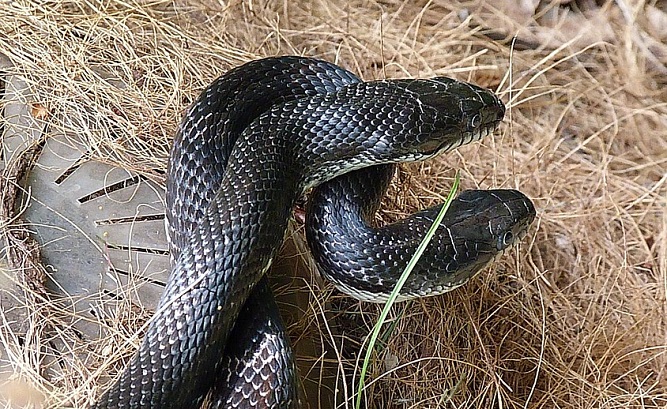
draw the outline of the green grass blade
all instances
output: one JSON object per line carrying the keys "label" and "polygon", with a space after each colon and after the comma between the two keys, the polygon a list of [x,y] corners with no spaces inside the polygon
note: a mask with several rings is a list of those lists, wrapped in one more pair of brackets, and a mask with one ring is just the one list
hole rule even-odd
{"label": "green grass blade", "polygon": [[356,409],[360,409],[361,405],[362,393],[364,386],[366,373],[377,338],[391,308],[395,302],[405,282],[429,243],[432,239],[437,229],[441,223],[458,188],[460,181],[460,176],[457,171],[455,178],[454,183],[442,208],[412,257],[407,265],[385,305],[378,320],[373,329],[367,348],[366,353],[362,367],[357,392]]}

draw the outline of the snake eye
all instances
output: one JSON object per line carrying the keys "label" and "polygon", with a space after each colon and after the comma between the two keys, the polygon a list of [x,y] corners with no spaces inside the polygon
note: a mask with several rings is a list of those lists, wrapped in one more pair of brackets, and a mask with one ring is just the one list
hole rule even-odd
{"label": "snake eye", "polygon": [[498,238],[497,247],[498,251],[501,251],[508,247],[512,242],[514,237],[513,233],[510,231],[508,231],[503,234],[503,236]]}
{"label": "snake eye", "polygon": [[474,129],[479,127],[481,124],[482,117],[479,113],[477,114],[476,114],[470,119],[469,123],[469,127]]}
{"label": "snake eye", "polygon": [[503,237],[503,244],[506,246],[510,244],[511,244],[512,241],[514,236],[513,237],[513,233],[510,231],[509,231],[505,233]]}

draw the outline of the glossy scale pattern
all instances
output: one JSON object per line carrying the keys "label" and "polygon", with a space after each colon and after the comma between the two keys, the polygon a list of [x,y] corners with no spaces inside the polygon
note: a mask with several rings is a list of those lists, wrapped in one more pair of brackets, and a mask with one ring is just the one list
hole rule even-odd
{"label": "glossy scale pattern", "polygon": [[174,261],[169,283],[138,351],[112,387],[94,404],[95,408],[199,408],[208,394],[214,407],[293,407],[298,405],[293,366],[280,319],[262,308],[275,309],[264,276],[281,244],[295,200],[308,189],[349,172],[374,165],[426,159],[478,138],[503,118],[504,106],[492,93],[476,86],[446,78],[362,82],[349,72],[325,61],[296,57],[276,57],[254,61],[229,71],[208,86],[187,112],[172,147],[167,186],[168,229]]}

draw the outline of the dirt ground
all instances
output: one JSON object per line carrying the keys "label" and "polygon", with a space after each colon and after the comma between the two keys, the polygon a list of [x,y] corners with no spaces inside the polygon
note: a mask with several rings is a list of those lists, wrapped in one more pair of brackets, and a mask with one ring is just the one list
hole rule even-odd
{"label": "dirt ground", "polygon": [[[391,317],[392,329],[371,367],[365,398],[371,408],[648,408],[667,406],[667,53],[667,4],[662,1],[621,0],[615,1],[379,1],[351,0],[335,5],[324,0],[297,1],[73,0],[60,2],[0,1],[0,76],[18,75],[30,86],[32,113],[53,128],[81,135],[94,150],[96,159],[135,171],[162,183],[169,145],[184,109],[207,83],[231,67],[264,55],[297,54],[330,60],[368,80],[380,78],[451,76],[496,90],[508,108],[505,121],[494,135],[429,162],[401,166],[381,218],[392,219],[443,200],[458,169],[462,188],[518,188],[532,199],[539,215],[522,243],[468,284],[446,295],[395,305]],[[131,346],[111,363],[98,359],[68,358],[59,377],[46,376],[45,344],[56,337],[69,345],[82,345],[66,331],[59,331],[39,286],[28,286],[29,277],[4,260],[3,287],[21,285],[29,332],[18,330],[3,308],[0,395],[9,407],[85,407],[131,355]],[[361,346],[381,308],[353,301],[304,277],[306,305],[288,318],[294,345],[310,344],[298,357],[302,374],[316,380],[307,390],[310,407],[330,407],[324,396],[336,395],[338,407],[349,407],[349,379],[358,378]],[[326,367],[333,368],[333,384],[317,383]],[[4,213],[0,226],[7,232],[16,220]],[[88,353],[96,357],[105,345],[97,341]],[[18,247],[3,236],[5,255]],[[109,338],[128,340],[126,329]]]}

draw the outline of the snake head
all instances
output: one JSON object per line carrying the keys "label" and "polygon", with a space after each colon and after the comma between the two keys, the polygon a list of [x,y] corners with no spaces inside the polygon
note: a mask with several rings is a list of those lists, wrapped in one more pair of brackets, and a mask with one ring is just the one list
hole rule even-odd
{"label": "snake head", "polygon": [[432,79],[422,80],[412,80],[406,84],[406,89],[413,92],[420,102],[426,117],[431,118],[433,129],[427,140],[423,142],[420,148],[420,152],[425,159],[480,139],[493,131],[503,119],[505,112],[505,107],[501,100],[491,91],[469,83],[446,77],[437,77]]}
{"label": "snake head", "polygon": [[448,227],[448,233],[453,237],[456,265],[456,275],[466,279],[478,272],[495,258],[517,243],[524,237],[536,214],[533,202],[518,190],[464,190],[452,203],[442,223]]}

